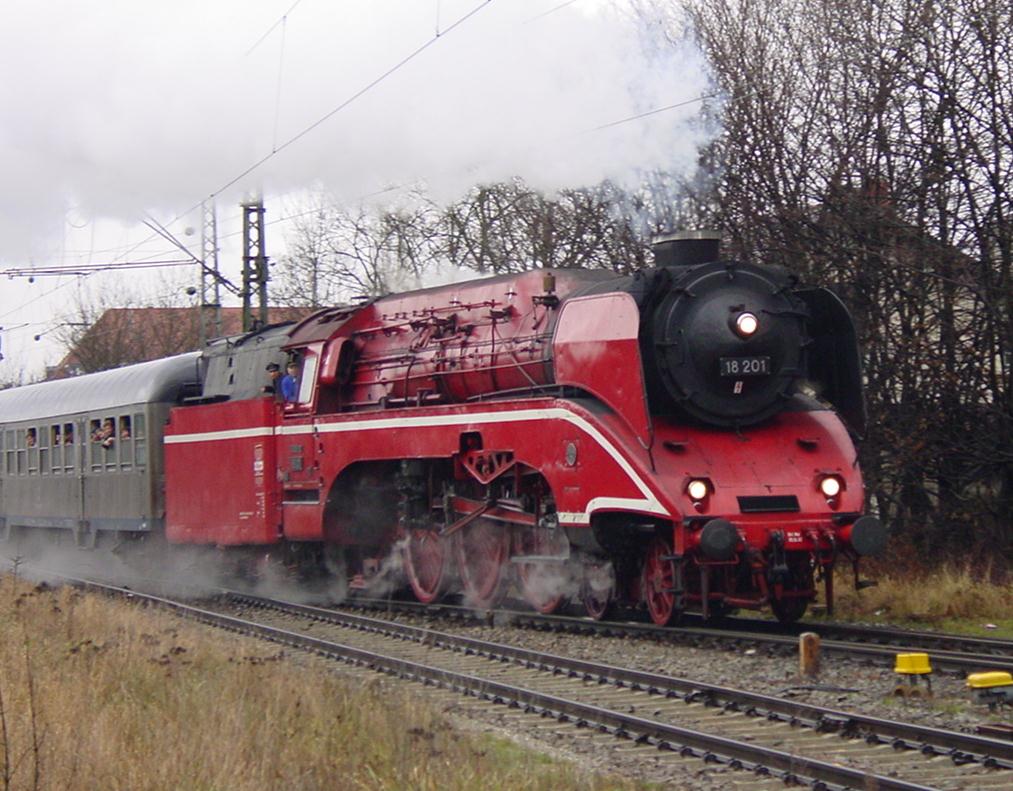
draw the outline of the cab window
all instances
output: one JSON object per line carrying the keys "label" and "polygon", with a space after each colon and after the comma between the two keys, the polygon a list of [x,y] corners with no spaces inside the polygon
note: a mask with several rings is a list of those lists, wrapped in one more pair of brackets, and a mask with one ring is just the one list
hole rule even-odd
{"label": "cab window", "polygon": [[298,396],[298,403],[307,404],[311,402],[313,397],[313,388],[316,376],[317,358],[315,354],[307,354],[303,362],[302,370],[300,376]]}

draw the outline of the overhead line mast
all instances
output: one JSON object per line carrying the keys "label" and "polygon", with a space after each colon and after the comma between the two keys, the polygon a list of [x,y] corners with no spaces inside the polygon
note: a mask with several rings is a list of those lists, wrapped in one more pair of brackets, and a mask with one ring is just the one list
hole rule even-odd
{"label": "overhead line mast", "polygon": [[268,323],[267,283],[269,278],[268,271],[268,261],[265,251],[264,217],[265,211],[262,198],[259,194],[257,197],[242,204],[243,214],[243,263],[242,286],[242,319],[244,332],[254,329],[254,321],[252,303],[253,291],[255,286],[258,296],[258,311],[257,322],[261,327]]}
{"label": "overhead line mast", "polygon": [[[200,276],[200,345],[203,349],[208,337],[222,337],[221,304],[221,279],[219,267],[216,202],[212,199],[202,203],[202,262]],[[209,278],[212,301],[209,301]],[[213,311],[209,321],[208,308]]]}

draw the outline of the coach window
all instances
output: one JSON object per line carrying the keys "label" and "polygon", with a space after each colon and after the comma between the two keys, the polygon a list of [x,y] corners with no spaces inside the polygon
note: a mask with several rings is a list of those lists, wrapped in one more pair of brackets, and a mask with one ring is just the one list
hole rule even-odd
{"label": "coach window", "polygon": [[133,458],[132,447],[133,443],[132,436],[131,416],[127,415],[119,417],[118,434],[118,441],[120,449],[120,465],[121,469],[129,469]]}
{"label": "coach window", "polygon": [[115,470],[117,458],[117,448],[116,419],[112,416],[107,416],[102,420],[101,443],[104,464],[107,470]]}
{"label": "coach window", "polygon": [[137,468],[142,469],[146,466],[146,451],[145,418],[144,414],[134,414],[133,421],[132,431],[134,447],[134,458]]}
{"label": "coach window", "polygon": [[26,433],[24,429],[16,429],[17,456],[17,474],[21,476],[26,474],[27,466]]}
{"label": "coach window", "polygon": [[39,474],[39,440],[37,428],[33,427],[26,429],[25,438],[28,455],[28,473],[31,475]]}
{"label": "coach window", "polygon": [[102,428],[100,419],[93,419],[89,422],[88,453],[92,472],[100,472],[102,469]]}
{"label": "coach window", "polygon": [[15,475],[16,463],[15,459],[16,455],[15,436],[15,432],[9,429],[5,434],[4,446],[6,459],[5,466],[7,475]]}
{"label": "coach window", "polygon": [[50,465],[50,436],[45,426],[41,426],[38,433],[39,455],[39,467],[41,475],[47,475],[51,472]]}
{"label": "coach window", "polygon": [[64,470],[67,472],[73,472],[75,468],[77,455],[74,442],[74,423],[65,423],[63,429],[64,463]]}
{"label": "coach window", "polygon": [[50,425],[51,455],[52,472],[60,475],[63,471],[63,449],[62,428],[60,424]]}

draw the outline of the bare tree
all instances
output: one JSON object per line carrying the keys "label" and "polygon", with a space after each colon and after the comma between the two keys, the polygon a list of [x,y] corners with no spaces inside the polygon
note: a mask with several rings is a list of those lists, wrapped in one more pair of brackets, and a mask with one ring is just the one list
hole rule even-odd
{"label": "bare tree", "polygon": [[476,187],[464,198],[446,209],[442,219],[445,257],[456,264],[483,273],[517,272],[535,268],[602,268],[628,272],[646,261],[650,235],[643,220],[656,207],[650,201],[629,195],[609,182],[582,189],[565,189],[550,198],[530,188],[518,179],[511,182]]}
{"label": "bare tree", "polygon": [[418,273],[432,261],[446,261],[484,273],[514,272],[537,267],[602,267],[621,272],[647,263],[650,235],[669,228],[717,225],[726,232],[728,254],[787,266],[814,282],[832,285],[847,299],[859,326],[872,427],[861,448],[870,495],[891,525],[925,553],[964,551],[970,540],[1000,556],[1013,550],[1013,281],[1013,221],[1010,217],[1013,147],[1013,7],[984,0],[639,0],[637,11],[669,25],[673,39],[694,34],[709,59],[721,97],[704,107],[724,130],[700,155],[700,176],[690,181],[665,173],[648,175],[640,189],[627,193],[607,184],[545,197],[518,181],[478,186],[443,212],[430,207],[405,214],[327,209],[299,255],[303,292],[313,301],[345,294],[376,294],[395,287],[396,273]]}
{"label": "bare tree", "polygon": [[0,376],[0,390],[7,389],[20,386],[27,383],[24,370],[20,369],[16,371],[8,371],[2,376]]}
{"label": "bare tree", "polygon": [[348,209],[320,197],[313,208],[304,212],[290,239],[290,252],[276,274],[277,290],[289,304],[327,305],[355,296],[374,295],[418,286],[427,273],[446,264],[473,270],[481,274],[498,274],[544,267],[599,268],[628,271],[647,262],[649,236],[656,223],[653,213],[661,203],[650,196],[631,196],[609,183],[578,190],[565,190],[550,198],[517,181],[476,187],[462,199],[442,209],[418,193],[400,209]]}
{"label": "bare tree", "polygon": [[373,209],[363,206],[350,210],[325,196],[316,196],[313,207],[302,213],[289,238],[289,254],[281,261],[277,271],[275,292],[279,300],[291,305],[318,307],[347,301],[354,297],[382,295],[415,284],[432,260],[430,237],[432,233],[431,206],[418,200],[410,208],[398,211]]}
{"label": "bare tree", "polygon": [[1013,180],[1012,9],[986,0],[885,0],[872,4],[857,0],[685,0],[641,4],[641,13],[662,13],[675,28],[683,10],[708,56],[724,94],[724,132],[704,156],[714,176],[711,206],[737,251],[802,270],[812,280],[834,284],[845,294],[860,324],[873,429],[863,445],[863,463],[877,503],[891,523],[927,552],[967,547],[968,539],[1000,551],[1013,547],[1013,404],[1010,384],[1011,310],[1010,254],[1013,247],[1009,186]]}
{"label": "bare tree", "polygon": [[197,308],[182,305],[185,290],[177,284],[162,284],[161,289],[153,295],[132,294],[120,287],[115,293],[101,289],[93,293],[80,293],[73,308],[63,316],[53,333],[69,350],[62,364],[63,373],[88,373],[200,349],[200,317]]}

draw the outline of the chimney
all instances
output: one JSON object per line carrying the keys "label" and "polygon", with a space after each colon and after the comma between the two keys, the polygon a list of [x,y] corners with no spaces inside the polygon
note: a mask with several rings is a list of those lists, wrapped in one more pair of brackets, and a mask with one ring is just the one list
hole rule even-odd
{"label": "chimney", "polygon": [[654,238],[652,245],[656,267],[688,267],[719,260],[721,232],[713,230],[699,230],[697,231],[683,231],[659,235]]}

